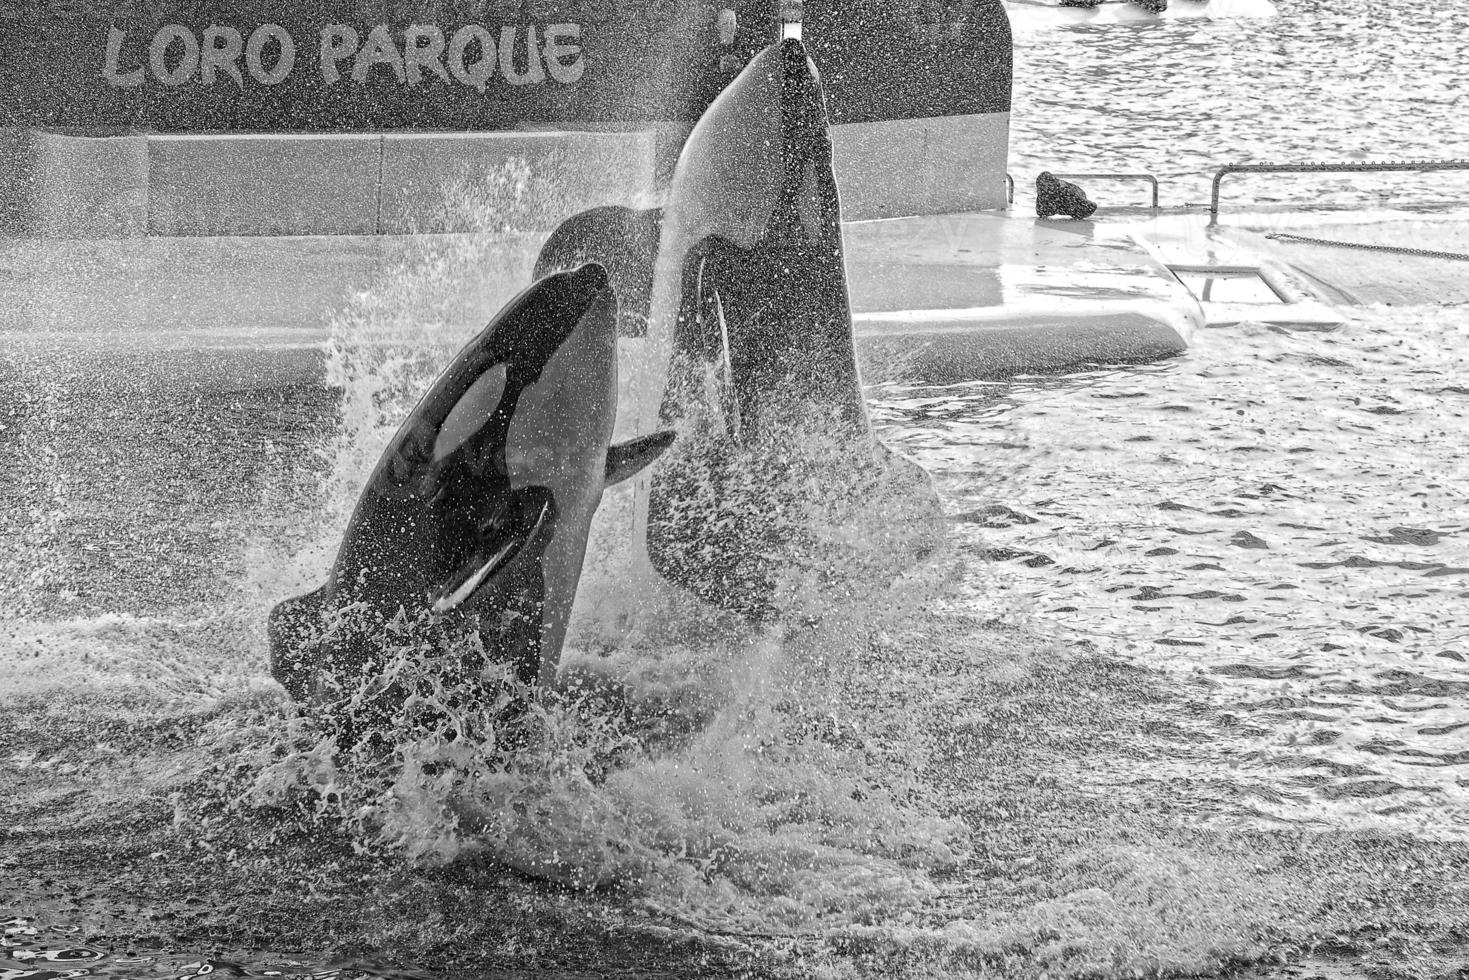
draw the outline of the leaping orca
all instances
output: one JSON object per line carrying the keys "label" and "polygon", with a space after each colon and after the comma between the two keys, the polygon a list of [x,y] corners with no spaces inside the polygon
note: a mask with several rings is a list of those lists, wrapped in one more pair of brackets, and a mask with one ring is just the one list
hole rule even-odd
{"label": "leaping orca", "polygon": [[[549,239],[537,263],[538,272],[606,255],[645,254],[644,266],[622,268],[612,281],[627,309],[647,311],[646,324],[625,322],[623,335],[644,338],[633,413],[640,431],[651,425],[678,429],[679,445],[652,476],[639,479],[636,546],[657,574],[706,600],[761,620],[772,614],[777,581],[793,560],[813,566],[846,560],[820,551],[795,513],[815,497],[869,497],[869,507],[895,507],[894,521],[918,530],[901,543],[887,542],[913,559],[936,546],[943,515],[925,472],[888,451],[873,436],[857,367],[831,138],[820,76],[800,39],[788,38],[761,51],[721,93],[694,128],[681,153],[662,212],[604,208],[573,217]],[[822,449],[822,459],[810,458],[813,442]]]}
{"label": "leaping orca", "polygon": [[616,306],[603,266],[591,264],[540,279],[508,304],[452,362],[397,431],[364,488],[324,587],[276,606],[268,619],[272,673],[296,700],[311,702],[325,685],[380,669],[382,635],[391,623],[420,623],[427,629],[477,629],[488,658],[512,664],[524,683],[553,681],[584,559],[589,527],[605,487],[627,479],[655,460],[674,440],[669,431],[610,447],[616,408]]}

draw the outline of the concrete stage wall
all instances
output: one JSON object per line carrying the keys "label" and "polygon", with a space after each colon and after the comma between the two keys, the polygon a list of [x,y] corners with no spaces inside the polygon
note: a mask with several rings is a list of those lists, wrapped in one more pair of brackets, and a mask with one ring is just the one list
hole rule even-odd
{"label": "concrete stage wall", "polygon": [[[652,132],[601,132],[279,135],[134,135],[83,137],[23,130],[0,131],[0,233],[43,238],[99,238],[163,236],[403,234],[476,230],[489,218],[507,215],[516,222],[549,227],[575,212],[604,203],[642,203],[653,190],[656,139]],[[513,161],[525,161],[535,178],[519,193],[515,187]]]}
{"label": "concrete stage wall", "polygon": [[[0,130],[0,233],[44,238],[100,238],[158,236],[403,234],[471,231],[514,192],[504,179],[512,161],[523,160],[531,167],[534,205],[516,209],[511,220],[548,228],[575,212],[606,203],[647,204],[666,179],[683,133],[669,128],[495,132],[491,133],[142,135],[78,136],[18,129]],[[835,168],[845,216],[850,220],[1003,208],[1008,112],[976,115],[839,124],[833,127]]]}
{"label": "concrete stage wall", "polygon": [[383,139],[379,136],[169,136],[146,137],[149,162],[149,234],[171,236],[204,235],[323,235],[372,234],[376,229]]}
{"label": "concrete stage wall", "polygon": [[138,236],[148,233],[149,164],[146,140],[138,136],[83,138],[10,129],[0,131],[0,231],[39,237],[109,238]]}
{"label": "concrete stage wall", "polygon": [[832,127],[833,161],[845,221],[1003,209],[1007,206],[1005,179],[1009,134],[1009,112],[840,124]]}

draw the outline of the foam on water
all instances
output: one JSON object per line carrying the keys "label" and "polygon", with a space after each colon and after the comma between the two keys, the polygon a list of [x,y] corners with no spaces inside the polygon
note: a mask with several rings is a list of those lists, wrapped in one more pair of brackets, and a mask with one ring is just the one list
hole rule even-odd
{"label": "foam on water", "polygon": [[[965,677],[1029,684],[1031,666],[965,616],[941,612],[957,598],[953,565],[939,560],[888,583],[830,594],[816,569],[794,573],[785,594],[793,626],[754,628],[710,612],[669,590],[628,593],[616,553],[627,546],[628,493],[609,494],[569,650],[563,694],[539,702],[529,718],[504,718],[504,703],[459,710],[452,740],[441,721],[397,729],[388,760],[344,753],[314,720],[293,713],[264,674],[263,618],[272,601],[319,584],[362,482],[394,427],[434,375],[493,310],[501,245],[485,236],[439,240],[335,320],[326,381],[340,390],[338,425],[319,443],[313,493],[265,485],[255,506],[215,517],[245,530],[232,591],[177,603],[174,612],[15,616],[6,627],[7,696],[14,705],[42,696],[58,711],[88,714],[88,704],[129,702],[135,719],[198,712],[205,733],[186,761],[156,772],[123,765],[100,748],[88,759],[20,753],[15,767],[95,765],[98,804],[129,794],[178,793],[180,834],[199,833],[198,808],[231,800],[241,813],[292,817],[348,835],[357,846],[429,864],[487,859],[574,887],[611,889],[673,921],[710,931],[824,938],[824,956],[839,966],[838,949],[860,945],[958,966],[998,955],[1082,967],[1112,954],[1059,951],[1058,938],[996,917],[997,904],[976,892],[975,856],[994,851],[962,816],[965,806],[927,777],[945,730],[984,713]],[[1087,921],[1101,944],[1135,908],[1126,896],[1107,902],[1073,869],[1078,888],[1006,895],[1020,918],[1039,908],[1052,924]],[[896,514],[875,512],[865,530],[850,510],[822,541],[850,556],[892,533]],[[496,280],[480,301],[437,316],[419,316],[455,284],[478,276]],[[1197,937],[1158,938],[1178,961],[1209,962]],[[443,652],[404,648],[404,662],[427,674]],[[964,665],[931,677],[935,652]]]}
{"label": "foam on water", "polygon": [[[427,692],[417,705],[434,711],[434,723],[399,715],[383,724],[393,748],[391,762],[336,752],[333,736],[300,719],[270,737],[253,730],[241,745],[233,721],[220,731],[232,755],[256,751],[273,761],[257,774],[245,801],[277,806],[294,793],[332,799],[331,816],[346,820],[364,845],[390,844],[412,860],[449,861],[482,851],[507,865],[571,886],[626,888],[663,908],[728,929],[786,932],[865,915],[930,892],[929,868],[954,865],[963,825],[937,819],[919,796],[905,801],[850,740],[822,674],[847,655],[857,610],[843,610],[848,621],[789,637],[784,629],[747,628],[663,590],[602,607],[574,625],[562,695],[537,701],[529,718],[510,718],[511,700],[453,708],[445,691]],[[420,678],[432,672],[439,654],[412,648],[393,667]],[[613,593],[623,566],[588,568],[588,596]]]}
{"label": "foam on water", "polygon": [[[242,592],[190,615],[118,615],[14,622],[6,661],[32,665],[24,689],[83,721],[100,701],[131,700],[134,719],[203,711],[198,746],[167,769],[133,766],[103,748],[23,752],[10,767],[87,771],[97,807],[139,795],[176,795],[181,840],[209,838],[202,812],[227,802],[267,840],[283,820],[408,863],[509,866],[549,882],[602,890],[625,904],[695,931],[785,938],[806,969],[840,977],[879,963],[891,974],[1109,976],[1205,969],[1354,919],[1321,911],[1331,895],[1365,893],[1367,870],[1320,876],[1320,860],[1293,866],[1316,845],[1212,837],[1193,827],[1200,800],[1186,789],[1150,794],[1140,816],[1109,802],[1106,778],[1139,751],[1178,765],[1177,746],[1145,734],[1151,725],[1191,716],[1203,735],[1219,731],[1206,706],[1169,693],[1153,675],[1074,649],[987,627],[978,620],[1015,618],[1004,606],[955,585],[953,567],[941,564],[887,592],[826,608],[820,620],[798,629],[748,630],[668,594],[631,597],[578,625],[563,696],[542,702],[529,720],[503,718],[490,703],[455,717],[464,734],[451,739],[432,724],[397,727],[388,758],[344,753],[313,720],[295,715],[265,678],[261,624],[268,602],[320,574],[322,525],[305,527],[299,568],[281,558],[279,531],[261,537]],[[1190,747],[1188,778],[1214,785],[1234,779],[1227,757]],[[425,650],[406,650],[404,665],[423,673]],[[619,591],[593,575],[599,595]],[[520,725],[509,746],[497,736]]]}
{"label": "foam on water", "polygon": [[[1106,691],[1091,674],[1111,670],[1084,652],[1035,648],[1035,641],[982,626],[1014,617],[1004,604],[964,589],[957,567],[942,559],[850,594],[822,589],[818,569],[792,569],[784,626],[748,627],[664,588],[627,589],[628,493],[612,493],[596,532],[561,689],[521,716],[509,697],[464,705],[430,680],[408,710],[384,722],[390,749],[344,751],[317,721],[284,709],[279,698],[239,697],[213,720],[202,744],[208,757],[230,760],[220,788],[243,814],[280,815],[349,836],[358,848],[428,865],[486,860],[573,888],[609,890],[667,919],[708,932],[801,939],[807,965],[841,974],[867,956],[926,976],[1002,967],[1061,976],[1206,969],[1259,949],[1272,929],[1289,930],[1281,882],[1239,853],[1204,855],[1116,812],[1102,818],[1065,786],[1085,764],[1072,746],[1038,756],[1062,781],[1036,773],[1023,789],[1009,780],[1035,765],[1024,743],[1046,728],[1050,738],[1088,715],[1074,701]],[[323,446],[329,474],[318,497],[294,505],[312,518],[290,535],[256,535],[243,582],[244,606],[263,617],[265,598],[312,586],[323,576],[352,500],[398,421],[475,325],[445,318],[426,327],[411,312],[446,268],[479,264],[480,244],[465,255],[440,250],[395,275],[383,292],[364,297],[334,325],[328,378],[343,391],[340,429]],[[901,513],[878,509],[864,516],[847,511],[828,539],[852,556],[890,532]],[[430,679],[462,653],[406,643],[391,668]],[[235,652],[263,662],[259,639],[240,631]],[[1132,678],[1124,700],[1152,697],[1148,678]],[[180,649],[170,655],[197,670],[199,652]],[[147,647],[154,626],[138,622],[135,644]],[[1029,716],[1005,716],[1015,700],[1032,702]]]}
{"label": "foam on water", "polygon": [[[254,705],[221,716],[211,737],[214,751],[253,762],[241,803],[270,808],[290,804],[345,826],[362,847],[391,849],[412,861],[446,862],[483,852],[512,867],[577,887],[627,887],[660,907],[731,929],[787,931],[867,917],[932,893],[931,869],[955,865],[963,826],[937,818],[911,786],[899,793],[847,737],[832,688],[820,682],[860,633],[855,610],[834,610],[813,583],[789,585],[787,602],[805,601],[803,634],[744,627],[665,590],[627,594],[629,493],[612,494],[596,532],[570,648],[565,694],[537,702],[530,718],[507,718],[508,701],[452,707],[440,688],[415,705],[439,712],[431,723],[403,715],[388,721],[392,758],[355,758],[309,719]],[[326,472],[319,495],[286,504],[298,520],[274,522],[248,544],[240,591],[249,615],[263,614],[271,598],[314,587],[323,578],[357,494],[391,433],[436,374],[493,310],[496,289],[472,291],[480,303],[464,303],[461,283],[488,278],[508,294],[502,271],[511,261],[505,236],[483,235],[434,242],[334,320],[328,346],[327,383],[341,391],[339,427],[320,448]],[[457,654],[407,645],[394,667],[423,677]],[[133,622],[139,647],[154,643],[151,624]],[[845,623],[816,626],[816,612],[845,612]],[[849,524],[842,531],[844,555],[863,552],[844,539],[862,532]],[[886,600],[895,609],[916,601],[898,590]],[[893,521],[883,518],[871,527],[890,538]],[[259,640],[240,638],[251,657],[259,657]],[[488,204],[503,213],[503,187]]]}

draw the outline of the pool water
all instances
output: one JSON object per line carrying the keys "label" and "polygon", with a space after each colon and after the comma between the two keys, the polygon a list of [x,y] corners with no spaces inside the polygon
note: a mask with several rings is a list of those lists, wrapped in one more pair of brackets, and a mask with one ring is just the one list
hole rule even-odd
{"label": "pool water", "polygon": [[[1469,62],[1469,7],[1452,3],[1427,6],[1402,0],[1280,0],[1276,19],[1172,20],[1145,26],[1085,27],[1016,34],[1009,170],[1016,178],[1018,206],[1029,206],[1038,172],[1150,172],[1159,178],[1162,206],[1208,203],[1212,174],[1224,164],[1469,159],[1469,132],[1463,66]],[[1231,175],[1222,194],[1228,210],[1230,204],[1414,208],[1464,201],[1469,194],[1469,172],[1426,174]],[[1094,183],[1087,188],[1101,204],[1147,204],[1145,183]]]}
{"label": "pool water", "polygon": [[[1469,324],[1463,304],[1464,262],[1416,260],[1424,281],[1458,284],[1404,307],[1400,289],[1365,290],[1390,302],[1356,308],[1338,332],[1297,332],[1249,324],[1204,331],[1184,358],[1152,367],[934,391],[884,391],[881,414],[902,430],[894,439],[923,461],[953,495],[961,539],[1004,569],[990,588],[1041,620],[1208,687],[1234,720],[1225,735],[1243,778],[1203,806],[1237,818],[1334,826],[1373,824],[1450,836],[1464,833],[1469,772],[1469,506],[1463,457]],[[1022,186],[1038,170],[1151,171],[1162,181],[1164,206],[1206,203],[1214,169],[1232,163],[1469,158],[1463,65],[1469,62],[1469,7],[1287,0],[1273,20],[1190,22],[1018,34],[1010,168]],[[1468,173],[1233,175],[1224,193],[1226,222],[1239,209],[1290,207],[1379,211],[1382,223],[1324,236],[1462,252],[1462,223],[1424,224],[1382,210],[1462,213],[1469,194]],[[1399,261],[1319,248],[1308,256],[1317,269]],[[1105,203],[1141,203],[1146,188],[1098,182],[1088,188]],[[1152,771],[1148,778],[1186,779],[1186,766]]]}
{"label": "pool water", "polygon": [[366,962],[335,965],[310,958],[263,955],[255,951],[238,954],[216,953],[209,955],[126,951],[114,954],[88,945],[83,941],[85,930],[82,926],[49,924],[30,919],[17,918],[0,922],[0,947],[9,960],[8,967],[0,960],[0,976],[10,980],[63,980],[67,978],[92,976],[166,978],[173,980],[201,977],[234,978],[277,978],[281,980],[426,980],[432,974]]}
{"label": "pool water", "polygon": [[[892,442],[922,461],[946,491],[956,517],[956,537],[974,561],[992,563],[982,601],[1007,603],[1030,625],[1080,636],[1128,661],[1161,669],[1182,684],[1205,689],[1232,721],[1219,735],[1239,764],[1234,782],[1209,787],[1198,799],[1198,813],[1220,820],[1330,827],[1375,826],[1449,837],[1469,834],[1469,467],[1460,447],[1469,419],[1469,323],[1461,310],[1357,311],[1347,326],[1334,332],[1292,332],[1247,324],[1205,332],[1184,358],[1146,368],[1101,369],[1067,377],[926,389],[883,388],[875,400]],[[1189,779],[1191,762],[1182,756],[1108,774],[1109,783],[1146,801],[1152,786]]]}

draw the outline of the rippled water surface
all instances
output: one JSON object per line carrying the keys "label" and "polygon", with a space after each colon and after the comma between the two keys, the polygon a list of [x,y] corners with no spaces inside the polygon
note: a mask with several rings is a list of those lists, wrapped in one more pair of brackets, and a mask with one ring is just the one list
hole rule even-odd
{"label": "rippled water surface", "polygon": [[[1455,836],[1469,827],[1469,484],[1464,457],[1469,318],[1462,305],[1445,308],[1363,308],[1336,333],[1295,333],[1248,324],[1206,331],[1183,359],[1153,367],[955,389],[885,393],[882,412],[953,494],[969,547],[998,563],[990,587],[1012,597],[1028,616],[1057,623],[1172,672],[1207,676],[1237,720],[1228,737],[1247,777],[1220,792],[1220,811],[1325,823],[1363,817]],[[1040,170],[1151,171],[1162,180],[1164,205],[1206,202],[1213,170],[1227,163],[1469,158],[1469,6],[1284,0],[1273,20],[1175,20],[1154,26],[1018,31],[1010,169],[1025,180]],[[1230,177],[1225,204],[1461,209],[1469,199],[1469,173]],[[1435,248],[1433,229],[1395,232],[1389,223],[1366,240]],[[1089,184],[1098,201],[1140,203],[1144,187]],[[1447,261],[1429,271],[1441,278],[1469,265]]]}
{"label": "rippled water surface", "polygon": [[[1206,683],[1235,722],[1225,736],[1240,763],[1238,783],[1216,787],[1205,811],[1329,825],[1381,823],[1452,836],[1469,833],[1469,466],[1461,448],[1469,417],[1469,323],[1462,309],[1430,311],[1364,310],[1336,333],[1295,333],[1249,325],[1208,331],[1185,357],[1157,366],[1003,384],[883,391],[878,403],[896,442],[922,460],[951,496],[968,553],[995,566],[983,584],[990,599],[1003,594],[1029,620],[1052,623],[1139,662]],[[1187,777],[1186,760],[1150,761],[1145,770],[1115,775],[1146,796],[1148,783]]]}
{"label": "rippled water surface", "polygon": [[336,965],[321,963],[318,959],[265,955],[255,952],[199,954],[126,951],[118,954],[86,944],[86,927],[70,924],[57,924],[31,919],[17,918],[0,922],[0,948],[11,963],[0,966],[0,976],[8,980],[63,980],[74,977],[103,976],[141,980],[189,980],[200,977],[235,978],[276,978],[280,980],[429,980],[431,974],[365,962]]}
{"label": "rippled water surface", "polygon": [[[1209,181],[1217,167],[1233,163],[1469,158],[1469,78],[1469,7],[1455,2],[1429,5],[1398,0],[1277,0],[1280,16],[1272,19],[1175,20],[1141,26],[1074,26],[1061,30],[1016,32],[1010,168],[1022,202],[1031,200],[1027,187],[1039,172],[1151,172],[1160,179],[1165,207],[1209,201]],[[1428,175],[1232,176],[1224,189],[1225,202],[1413,207],[1469,197],[1469,173]],[[1102,203],[1146,204],[1146,185],[1097,183],[1091,188]]]}

